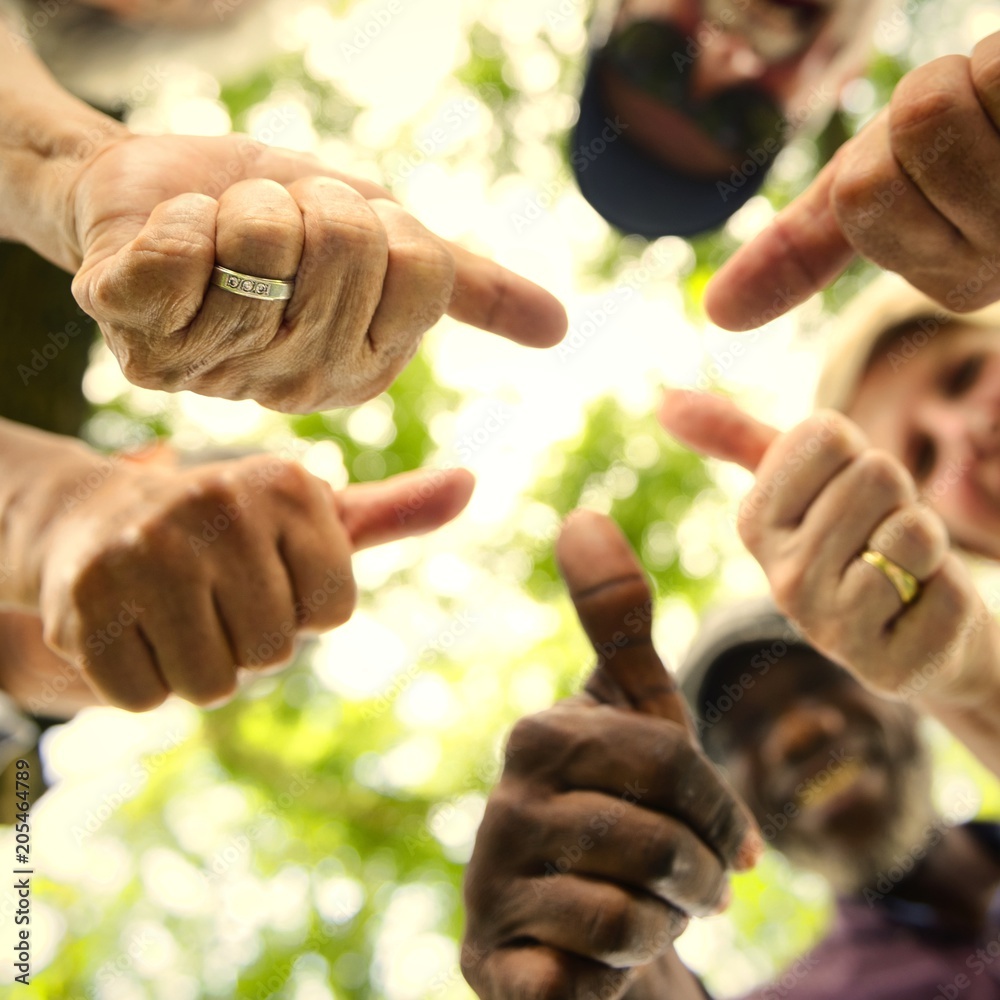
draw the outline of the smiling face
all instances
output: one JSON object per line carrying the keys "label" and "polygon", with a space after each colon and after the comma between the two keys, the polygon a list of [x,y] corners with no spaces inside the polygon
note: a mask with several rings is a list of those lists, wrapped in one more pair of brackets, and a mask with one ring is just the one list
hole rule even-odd
{"label": "smiling face", "polygon": [[615,17],[601,78],[606,106],[628,124],[630,140],[670,167],[695,176],[722,177],[757,147],[772,155],[787,136],[810,119],[827,116],[843,83],[863,70],[870,28],[881,5],[871,0],[624,0]]}
{"label": "smiling face", "polygon": [[846,414],[865,430],[873,444],[903,459],[929,504],[942,516],[955,542],[972,551],[1000,559],[1000,329],[963,325],[959,319],[940,327],[932,338],[919,338],[918,327],[902,331],[876,353]]}
{"label": "smiling face", "polygon": [[[825,875],[842,892],[855,892],[868,883],[896,857],[919,845],[934,817],[929,797],[929,765],[916,731],[916,717],[905,705],[885,700],[866,690],[849,674],[809,648],[796,647],[755,681],[706,737],[706,747],[723,766],[735,788],[754,813],[766,838],[796,863]],[[736,651],[713,674],[715,684],[732,683],[746,668],[747,658]]]}

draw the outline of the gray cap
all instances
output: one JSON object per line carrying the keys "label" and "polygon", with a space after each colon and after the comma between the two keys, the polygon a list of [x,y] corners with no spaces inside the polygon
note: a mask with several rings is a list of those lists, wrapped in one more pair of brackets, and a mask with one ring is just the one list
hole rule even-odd
{"label": "gray cap", "polygon": [[681,690],[695,718],[700,734],[717,723],[742,695],[743,688],[735,692],[723,691],[717,692],[713,684],[715,669],[728,652],[746,646],[746,672],[753,680],[763,675],[793,647],[811,648],[801,635],[775,607],[770,597],[758,597],[720,607],[709,613],[677,672]]}

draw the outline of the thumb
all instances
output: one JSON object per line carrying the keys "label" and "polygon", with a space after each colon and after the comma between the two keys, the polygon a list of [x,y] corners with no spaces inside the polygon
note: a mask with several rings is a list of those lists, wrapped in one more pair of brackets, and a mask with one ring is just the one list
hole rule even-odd
{"label": "thumb", "polygon": [[542,348],[552,346],[561,341],[568,327],[567,313],[559,301],[540,286],[490,260],[449,242],[455,265],[455,282],[447,313],[454,319],[502,336],[522,345]]}
{"label": "thumb", "polygon": [[673,721],[685,727],[696,743],[693,724],[676,684],[655,651],[651,641],[652,597],[645,575],[621,530],[611,519],[592,511],[576,510],[568,516],[556,545],[556,557],[583,628],[600,658],[587,687],[600,701],[609,701],[606,691],[621,691],[634,710]]}
{"label": "thumb", "polygon": [[680,442],[698,453],[738,464],[750,471],[754,471],[768,448],[780,432],[743,411],[727,398],[715,394],[676,389],[667,389],[658,416],[663,428]]}
{"label": "thumb", "polygon": [[833,211],[831,194],[840,160],[836,156],[817,176],[811,185],[774,218],[764,230],[738,250],[717,272],[707,286],[704,297],[705,308],[712,321],[727,330],[749,330],[760,326],[789,311],[832,282],[853,260],[854,250],[843,234]]}
{"label": "thumb", "polygon": [[[577,510],[568,516],[556,545],[556,557],[583,627],[598,654],[598,663],[585,689],[601,702],[615,704],[620,692],[635,711],[677,723],[685,729],[692,744],[701,749],[694,725],[676,682],[656,653],[651,640],[652,610],[651,592],[636,557],[618,526],[608,518],[593,511]],[[746,833],[733,864],[739,871],[753,867],[764,848],[751,813],[734,793],[746,820]]]}
{"label": "thumb", "polygon": [[397,475],[381,482],[352,485],[334,495],[334,502],[339,516],[356,550],[367,548],[434,530],[454,519],[468,504],[474,487],[474,477],[465,469],[436,470],[430,469]]}

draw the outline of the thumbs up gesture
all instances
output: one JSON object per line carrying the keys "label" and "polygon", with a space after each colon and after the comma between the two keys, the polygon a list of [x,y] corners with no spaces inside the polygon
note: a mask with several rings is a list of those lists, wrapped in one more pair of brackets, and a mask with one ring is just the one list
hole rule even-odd
{"label": "thumbs up gesture", "polygon": [[693,976],[681,965],[671,946],[690,918],[720,911],[728,900],[726,870],[751,868],[761,851],[761,841],[748,812],[700,750],[681,695],[651,645],[651,593],[637,560],[618,528],[603,516],[579,510],[570,517],[557,544],[557,558],[582,624],[600,658],[582,693],[517,723],[509,740],[505,770],[488,803],[466,879],[468,924],[462,959],[464,976],[484,1000],[598,996],[605,998],[659,996],[679,1000],[704,997]]}
{"label": "thumbs up gesture", "polygon": [[818,412],[785,433],[763,424],[721,396],[676,390],[667,393],[659,417],[669,433],[698,452],[738,464],[755,473],[755,484],[740,506],[737,524],[742,540],[767,575],[776,605],[797,624],[815,648],[851,670],[863,683],[881,693],[911,700],[936,716],[992,768],[1000,774],[1000,631],[977,591],[966,566],[950,548],[945,526],[926,497],[919,496],[912,477],[895,457],[871,446],[856,424],[835,411]]}

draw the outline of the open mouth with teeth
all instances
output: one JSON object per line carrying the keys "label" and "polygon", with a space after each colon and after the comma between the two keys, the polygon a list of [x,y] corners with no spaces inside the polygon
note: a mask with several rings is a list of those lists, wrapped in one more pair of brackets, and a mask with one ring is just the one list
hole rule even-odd
{"label": "open mouth with teeth", "polygon": [[796,807],[802,810],[819,808],[825,806],[856,785],[864,776],[867,769],[858,758],[851,760],[839,762],[836,768],[823,769],[807,781],[797,792],[793,800]]}

